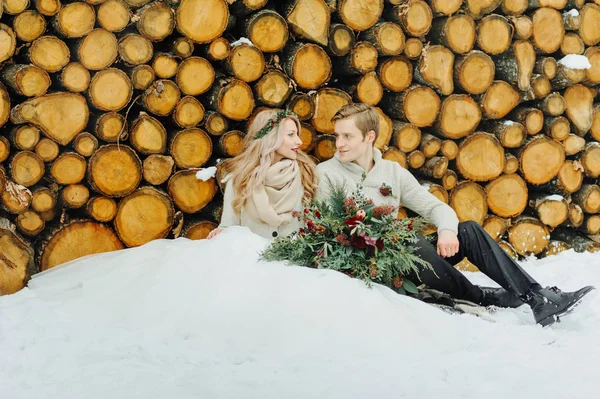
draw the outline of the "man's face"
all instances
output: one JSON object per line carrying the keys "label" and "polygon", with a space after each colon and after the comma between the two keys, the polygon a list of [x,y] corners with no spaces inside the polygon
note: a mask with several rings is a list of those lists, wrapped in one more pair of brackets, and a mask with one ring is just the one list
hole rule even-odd
{"label": "man's face", "polygon": [[335,121],[334,126],[334,133],[336,136],[336,148],[339,153],[339,158],[341,162],[347,163],[355,161],[369,152],[373,150],[373,144],[375,136],[375,132],[371,131],[367,133],[366,139],[357,127],[353,117],[348,118]]}

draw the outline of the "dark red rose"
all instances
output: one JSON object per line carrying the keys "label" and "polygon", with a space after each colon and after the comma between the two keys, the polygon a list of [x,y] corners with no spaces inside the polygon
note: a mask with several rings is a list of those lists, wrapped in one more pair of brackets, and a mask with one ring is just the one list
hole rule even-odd
{"label": "dark red rose", "polygon": [[413,229],[413,220],[411,219],[408,225],[409,232],[410,231],[414,230]]}
{"label": "dark red rose", "polygon": [[390,189],[386,187],[381,187],[379,190],[379,191],[382,196],[386,196],[386,197],[390,195]]}
{"label": "dark red rose", "polygon": [[314,222],[310,220],[307,222],[307,226],[310,230],[311,229],[314,227]]}
{"label": "dark red rose", "polygon": [[375,246],[379,251],[383,250],[384,247],[384,243],[382,239],[380,238],[376,240]]}
{"label": "dark red rose", "polygon": [[338,234],[340,235],[336,236],[336,241],[340,244],[346,246],[350,246],[351,244],[350,240],[348,238],[345,234]]}
{"label": "dark red rose", "polygon": [[353,235],[351,239],[351,242],[354,247],[361,249],[365,249],[367,246],[364,237],[356,235]]}
{"label": "dark red rose", "polygon": [[360,217],[356,216],[355,216],[345,220],[345,224],[351,228],[353,228],[363,220]]}
{"label": "dark red rose", "polygon": [[322,216],[320,212],[321,211],[315,210],[314,213],[315,217],[320,218]]}
{"label": "dark red rose", "polygon": [[310,212],[308,208],[305,208],[304,211],[305,214],[308,214]]}

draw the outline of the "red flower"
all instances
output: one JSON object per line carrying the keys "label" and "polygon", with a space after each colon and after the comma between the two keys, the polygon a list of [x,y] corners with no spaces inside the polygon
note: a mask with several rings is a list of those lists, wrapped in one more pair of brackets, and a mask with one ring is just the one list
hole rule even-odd
{"label": "red flower", "polygon": [[322,216],[320,212],[321,211],[315,210],[314,213],[315,217],[320,218]]}
{"label": "red flower", "polygon": [[413,222],[415,222],[411,219],[408,225],[409,232],[410,231],[414,230],[413,229]]}
{"label": "red flower", "polygon": [[364,220],[364,219],[366,216],[366,212],[363,210],[361,209],[356,212],[356,217],[360,218],[360,220]]}
{"label": "red flower", "polygon": [[375,244],[375,246],[379,251],[383,250],[384,246],[384,243],[382,239],[380,238],[378,238]]}
{"label": "red flower", "polygon": [[378,206],[373,209],[373,217],[378,218],[382,216],[386,216],[392,214],[395,209],[395,207],[391,205],[381,205],[383,206]]}
{"label": "red flower", "polygon": [[364,249],[367,248],[367,245],[365,241],[364,237],[357,235],[353,235],[351,239],[351,242],[353,246],[360,249]]}
{"label": "red flower", "polygon": [[345,224],[352,229],[353,228],[358,224],[362,222],[362,219],[357,216],[355,216],[345,220]]}
{"label": "red flower", "polygon": [[389,196],[390,194],[390,190],[389,188],[381,187],[379,190],[381,195],[384,196]]}
{"label": "red flower", "polygon": [[310,230],[311,229],[314,227],[314,222],[310,220],[307,222],[307,226]]}
{"label": "red flower", "polygon": [[305,214],[308,214],[310,212],[308,208],[305,208],[304,211]]}
{"label": "red flower", "polygon": [[348,238],[345,234],[338,234],[340,235],[336,236],[336,241],[340,244],[346,246],[350,246],[351,244],[350,240]]}

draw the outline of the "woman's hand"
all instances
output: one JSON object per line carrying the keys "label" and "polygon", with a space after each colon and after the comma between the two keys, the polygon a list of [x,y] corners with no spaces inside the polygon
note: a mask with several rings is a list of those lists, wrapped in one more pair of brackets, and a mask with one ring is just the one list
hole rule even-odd
{"label": "woman's hand", "polygon": [[221,228],[216,228],[212,230],[207,237],[207,239],[211,239],[213,238],[223,231],[223,229]]}
{"label": "woman's hand", "polygon": [[437,253],[444,258],[454,256],[458,252],[459,248],[459,242],[456,234],[451,230],[441,230],[438,235],[437,246]]}

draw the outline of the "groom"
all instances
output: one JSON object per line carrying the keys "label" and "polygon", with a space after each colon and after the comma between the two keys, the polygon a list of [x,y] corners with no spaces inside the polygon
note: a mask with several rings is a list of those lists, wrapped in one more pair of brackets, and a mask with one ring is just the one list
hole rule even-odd
{"label": "groom", "polygon": [[[459,299],[465,299],[484,306],[517,307],[526,302],[532,309],[536,322],[544,326],[554,323],[558,317],[572,309],[580,299],[595,287],[588,286],[574,292],[563,292],[555,287],[543,288],[500,248],[481,226],[471,221],[460,223],[454,210],[431,194],[421,186],[412,174],[395,162],[383,159],[380,151],[374,147],[379,128],[379,118],[375,109],[363,103],[354,103],[342,107],[333,118],[337,152],[333,158],[318,165],[317,170],[320,180],[316,200],[323,200],[329,197],[330,183],[343,183],[351,192],[366,174],[363,184],[363,190],[367,198],[371,198],[376,205],[405,206],[437,225],[437,240],[434,246],[421,235],[416,246],[418,255],[431,264],[434,270],[424,269],[417,274],[406,276],[413,281],[421,283]],[[452,266],[460,261],[466,257],[503,288],[487,288],[474,285],[460,272]]]}

